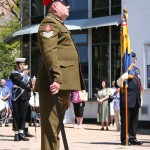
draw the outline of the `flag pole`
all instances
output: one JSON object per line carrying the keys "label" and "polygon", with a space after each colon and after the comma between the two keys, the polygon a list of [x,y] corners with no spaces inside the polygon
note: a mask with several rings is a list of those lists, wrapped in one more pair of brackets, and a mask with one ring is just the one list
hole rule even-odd
{"label": "flag pole", "polygon": [[[126,145],[128,145],[128,86],[125,85],[125,131]],[[122,4],[121,7],[122,5],[121,12],[121,16],[123,16],[124,10],[126,13],[125,6],[125,0],[122,0]],[[122,66],[121,68],[121,74],[122,72]],[[122,60],[121,62],[121,67],[122,65]],[[122,51],[121,52],[122,54]]]}
{"label": "flag pole", "polygon": [[[129,86],[125,87],[125,127],[126,125],[125,129],[126,141],[126,147],[128,144],[128,130],[129,132],[128,127],[128,87]],[[124,10],[126,14],[125,5],[125,0],[124,0],[123,7],[123,12]],[[127,21],[127,25],[128,27],[128,23]],[[129,48],[129,47],[128,46],[128,48]]]}
{"label": "flag pole", "polygon": [[125,122],[126,128],[125,126],[126,132],[125,131],[126,134],[126,145],[128,145],[128,92],[127,88],[129,87],[126,87],[125,90]]}

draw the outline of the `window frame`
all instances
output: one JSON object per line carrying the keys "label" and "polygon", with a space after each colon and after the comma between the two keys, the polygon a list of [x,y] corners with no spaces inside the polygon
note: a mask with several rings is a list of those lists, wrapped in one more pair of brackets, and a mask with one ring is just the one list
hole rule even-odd
{"label": "window frame", "polygon": [[150,91],[150,87],[148,87],[148,71],[147,73],[148,69],[147,71],[148,66],[150,66],[150,64],[147,64],[147,45],[149,48],[149,52],[150,50],[150,40],[149,42],[145,42],[144,45],[144,60],[143,58],[144,66],[144,89],[149,89]]}

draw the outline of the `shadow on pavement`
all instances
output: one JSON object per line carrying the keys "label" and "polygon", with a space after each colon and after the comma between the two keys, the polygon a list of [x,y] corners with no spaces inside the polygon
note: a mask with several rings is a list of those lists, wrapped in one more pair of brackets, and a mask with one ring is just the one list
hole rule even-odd
{"label": "shadow on pavement", "polygon": [[76,142],[76,143],[89,144],[101,144],[114,145],[120,145],[120,143],[110,142],[88,142],[90,143],[84,142]]}
{"label": "shadow on pavement", "polygon": [[12,139],[0,139],[0,141],[13,141],[14,143],[14,140]]}
{"label": "shadow on pavement", "polygon": [[0,137],[13,137],[15,136],[9,135],[0,135]]}

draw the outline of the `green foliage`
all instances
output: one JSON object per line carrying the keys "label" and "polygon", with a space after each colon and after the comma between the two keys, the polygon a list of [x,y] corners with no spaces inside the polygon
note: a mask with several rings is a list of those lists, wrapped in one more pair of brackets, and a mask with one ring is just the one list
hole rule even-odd
{"label": "green foliage", "polygon": [[10,15],[9,19],[5,18],[5,16],[0,16],[1,23],[0,28],[0,78],[5,78],[5,79],[9,78],[10,74],[14,68],[15,62],[16,61],[14,61],[16,57],[20,56],[20,42],[21,41],[17,40],[9,45],[3,42],[4,39],[13,32],[19,29],[20,27],[20,0],[12,0],[14,1],[6,0],[2,0],[0,3],[3,8],[4,9],[8,11]]}
{"label": "green foliage", "polygon": [[11,21],[7,21],[7,25],[6,23],[5,28],[1,28],[0,37],[0,42],[1,40],[0,45],[0,78],[5,78],[5,79],[9,78],[10,74],[14,68],[14,62],[15,58],[19,56],[20,52],[20,41],[17,41],[13,43],[10,45],[7,44],[3,42],[4,38],[5,38],[14,31],[18,29],[20,27],[19,22]]}
{"label": "green foliage", "polygon": [[11,45],[6,44],[4,43],[0,43],[0,57],[1,55],[0,60],[0,78],[5,78],[5,79],[9,78],[10,73],[11,73],[14,68],[14,63],[15,57],[18,57],[19,55],[19,51],[20,43],[18,42],[16,42]]}

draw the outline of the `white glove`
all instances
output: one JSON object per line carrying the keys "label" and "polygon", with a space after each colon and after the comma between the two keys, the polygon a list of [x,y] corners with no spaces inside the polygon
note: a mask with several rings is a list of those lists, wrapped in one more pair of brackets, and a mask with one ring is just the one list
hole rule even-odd
{"label": "white glove", "polygon": [[128,73],[127,72],[125,73],[117,80],[117,84],[118,86],[122,86],[124,81],[128,79]]}

